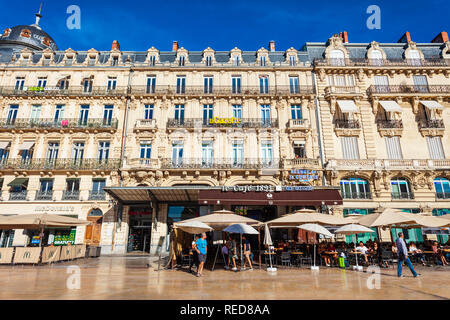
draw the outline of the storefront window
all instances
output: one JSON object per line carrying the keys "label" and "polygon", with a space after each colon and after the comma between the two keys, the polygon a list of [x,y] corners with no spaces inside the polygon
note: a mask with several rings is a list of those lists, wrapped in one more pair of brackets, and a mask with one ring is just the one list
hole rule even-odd
{"label": "storefront window", "polygon": [[[377,239],[378,239],[378,237],[377,228],[370,228],[375,232],[373,233],[362,233],[354,235],[346,236],[346,243],[356,243],[356,239],[357,239],[359,243],[360,241],[364,242],[364,243],[368,241],[369,239],[373,241]],[[343,209],[343,214],[345,218],[349,215],[364,215],[371,214],[373,213],[373,209],[354,209],[347,208]]]}
{"label": "storefront window", "polygon": [[[404,239],[406,243],[414,242],[415,243],[422,243],[423,241],[422,229],[420,228],[408,229],[396,228],[392,228],[391,231],[393,242],[394,240],[395,242],[398,237],[398,233],[401,232],[404,234]],[[403,212],[416,214],[420,213],[420,209],[398,209]]]}
{"label": "storefront window", "polygon": [[[450,214],[450,209],[433,209],[432,213],[434,217],[435,216],[444,216],[442,215]],[[440,244],[445,244],[450,238],[450,236],[448,235],[437,235],[437,239]]]}

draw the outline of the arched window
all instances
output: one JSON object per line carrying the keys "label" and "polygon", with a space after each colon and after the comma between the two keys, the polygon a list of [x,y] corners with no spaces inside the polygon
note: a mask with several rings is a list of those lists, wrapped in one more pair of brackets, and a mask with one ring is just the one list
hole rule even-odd
{"label": "arched window", "polygon": [[434,184],[436,192],[436,195],[437,199],[450,199],[450,182],[449,180],[445,178],[439,177],[434,180]]}
{"label": "arched window", "polygon": [[99,217],[103,216],[103,214],[101,210],[99,209],[94,209],[90,211],[88,215],[90,217]]}
{"label": "arched window", "polygon": [[392,199],[414,199],[414,195],[411,189],[408,179],[404,178],[400,177],[402,178],[396,178],[391,180],[391,189]]}
{"label": "arched window", "polygon": [[383,65],[383,56],[381,51],[379,50],[373,50],[371,53],[370,59],[371,65],[374,65],[379,66]]}
{"label": "arched window", "polygon": [[350,178],[344,179],[340,181],[341,192],[344,199],[371,199],[370,187],[368,181],[360,178],[352,177]]}
{"label": "arched window", "polygon": [[330,54],[330,61],[331,65],[336,66],[344,66],[345,64],[345,59],[344,52],[341,50],[332,50]]}

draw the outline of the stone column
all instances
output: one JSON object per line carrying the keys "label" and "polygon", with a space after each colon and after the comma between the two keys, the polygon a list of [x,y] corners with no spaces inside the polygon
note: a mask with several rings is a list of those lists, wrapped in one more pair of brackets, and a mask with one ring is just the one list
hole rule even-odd
{"label": "stone column", "polygon": [[157,210],[154,210],[153,214],[154,216],[151,233],[150,254],[153,255],[159,255],[159,253],[166,254],[167,241],[169,240],[167,236],[168,232],[167,220],[168,210],[168,204],[159,204]]}

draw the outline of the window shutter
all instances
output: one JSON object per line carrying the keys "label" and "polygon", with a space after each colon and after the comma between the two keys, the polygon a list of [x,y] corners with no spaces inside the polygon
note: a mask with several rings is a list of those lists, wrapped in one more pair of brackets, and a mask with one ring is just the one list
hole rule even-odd
{"label": "window shutter", "polygon": [[400,142],[399,137],[385,137],[386,146],[388,159],[403,159]]}
{"label": "window shutter", "polygon": [[341,137],[341,141],[343,156],[344,159],[360,159],[358,144],[357,138],[355,137]]}
{"label": "window shutter", "polygon": [[430,157],[432,159],[445,159],[441,138],[439,137],[427,137],[427,141]]}

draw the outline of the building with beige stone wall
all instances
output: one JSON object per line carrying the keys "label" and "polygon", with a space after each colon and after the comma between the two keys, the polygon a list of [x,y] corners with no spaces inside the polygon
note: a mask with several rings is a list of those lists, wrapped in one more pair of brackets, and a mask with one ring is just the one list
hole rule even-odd
{"label": "building with beige stone wall", "polygon": [[[5,30],[0,40],[0,137],[3,214],[30,213],[45,210],[57,214],[69,214],[96,222],[90,227],[77,227],[76,243],[101,244],[103,253],[121,254],[134,251],[163,252],[167,249],[167,237],[172,223],[224,208],[265,222],[299,208],[311,208],[331,214],[366,213],[388,206],[416,211],[441,213],[446,208],[449,191],[435,192],[436,179],[448,179],[450,169],[448,127],[449,82],[448,41],[426,44],[405,43],[385,44],[350,44],[337,34],[324,43],[308,43],[302,48],[277,51],[272,40],[267,48],[245,52],[237,48],[227,51],[189,51],[173,42],[171,51],[160,51],[152,46],[147,52],[122,51],[118,42],[114,40],[111,51],[60,51],[49,35],[42,31],[37,22],[34,26],[19,26]],[[16,230],[15,236],[3,231],[3,244],[26,245],[31,234]],[[237,186],[253,186],[258,189],[248,193],[232,190]],[[280,236],[296,237],[291,230],[289,234],[280,231]],[[442,188],[448,188],[448,180],[441,180]]]}

